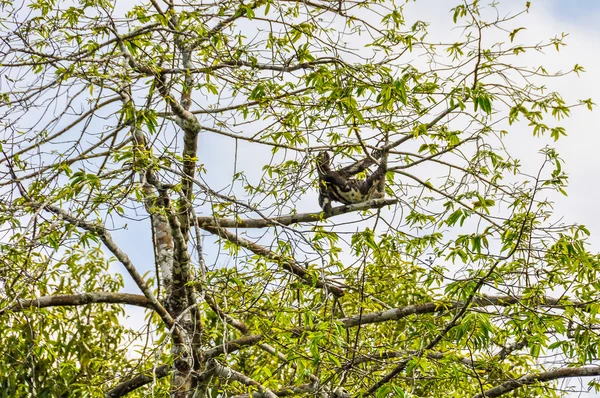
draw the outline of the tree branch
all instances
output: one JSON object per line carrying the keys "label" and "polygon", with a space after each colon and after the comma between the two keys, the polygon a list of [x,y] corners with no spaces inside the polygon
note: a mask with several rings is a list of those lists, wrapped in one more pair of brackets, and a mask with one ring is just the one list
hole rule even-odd
{"label": "tree branch", "polygon": [[286,226],[303,222],[317,222],[335,216],[352,212],[373,209],[377,209],[388,205],[392,205],[398,203],[397,199],[388,198],[386,199],[374,199],[364,202],[356,204],[340,206],[333,208],[331,213],[327,214],[323,212],[309,213],[302,213],[291,215],[287,215],[264,219],[244,219],[246,220],[218,218],[207,216],[197,217],[198,223],[201,228],[218,226],[222,228],[263,228],[271,226]]}
{"label": "tree branch", "polygon": [[[161,365],[153,369],[142,373],[128,380],[122,382],[107,392],[105,398],[113,398],[120,397],[142,386],[150,383],[155,379],[159,379],[165,377],[169,374],[170,365]],[[255,345],[264,337],[260,335],[249,335],[225,343],[208,350],[201,353],[202,357],[207,359],[216,357],[224,353],[229,353],[234,352],[248,346]]]}
{"label": "tree branch", "polygon": [[[384,146],[381,150],[374,150],[371,155],[364,158],[337,171],[347,175],[355,175],[365,170],[372,165],[375,164],[375,160],[379,159],[385,151],[387,152],[408,141],[414,137],[414,132],[406,132],[404,137],[401,138]],[[430,129],[446,116],[458,108],[458,103],[453,106],[449,107],[443,111],[431,121],[426,124],[426,130]]]}
{"label": "tree branch", "polygon": [[[235,11],[235,13],[218,23],[201,37],[192,43],[189,47],[190,50],[193,50],[206,41],[217,34],[226,27],[232,22],[239,18],[246,16],[247,12],[247,9],[241,6]],[[254,9],[259,6],[260,2],[256,0],[252,5],[248,6],[252,9]]]}
{"label": "tree branch", "polygon": [[[417,354],[417,351],[387,351],[389,352],[384,352],[367,355],[361,355],[344,365],[343,368],[348,368],[355,365],[375,361],[380,361],[388,359],[401,358],[409,356],[412,357]],[[473,360],[455,355],[452,358],[466,366],[471,367],[485,363],[482,361],[473,361]],[[427,358],[436,360],[440,360],[451,355],[436,351],[426,353]]]}
{"label": "tree branch", "polygon": [[102,303],[125,304],[153,309],[153,306],[145,296],[136,294],[112,292],[88,292],[90,293],[72,294],[65,294],[45,296],[33,299],[23,299],[19,300],[14,304],[4,309],[0,310],[0,315],[9,311],[16,312],[31,308],[42,308],[62,306],[76,306],[85,305],[93,303]]}
{"label": "tree branch", "polygon": [[[432,302],[421,304],[417,304],[354,316],[342,318],[338,320],[346,327],[354,327],[365,324],[379,323],[394,320],[398,320],[414,314],[425,314],[451,310],[465,307],[466,302],[456,301],[454,302]],[[516,296],[499,296],[484,295],[474,298],[470,304],[473,307],[498,306],[508,306],[517,304],[521,302],[523,298]],[[563,298],[559,299],[547,296],[539,297],[539,305],[546,307],[550,307],[558,309],[563,309],[567,307],[573,307],[582,308],[589,304],[588,303],[577,301],[571,302]]]}
{"label": "tree branch", "polygon": [[523,376],[518,379],[508,381],[474,396],[473,398],[491,398],[500,396],[524,386],[534,384],[540,382],[545,382],[565,378],[577,377],[598,376],[600,375],[600,366],[583,366],[585,367],[562,368],[537,374],[532,374]]}
{"label": "tree branch", "polygon": [[138,287],[151,304],[153,308],[168,327],[173,329],[173,337],[177,341],[183,344],[184,340],[180,332],[175,326],[175,321],[154,295],[146,282],[126,253],[115,243],[110,234],[102,224],[94,224],[80,219],[72,215],[63,209],[52,205],[47,205],[31,203],[32,206],[41,207],[55,214],[69,223],[75,226],[96,234],[104,244],[126,269]]}
{"label": "tree branch", "polygon": [[148,371],[140,374],[119,384],[115,387],[108,391],[105,395],[106,398],[115,398],[120,397],[144,385],[151,383],[153,380],[165,377],[169,374],[170,369],[170,365],[162,365]]}
{"label": "tree branch", "polygon": [[277,396],[274,392],[260,384],[260,383],[249,377],[228,367],[224,366],[220,364],[216,361],[212,360],[208,366],[213,368],[214,374],[222,379],[227,380],[234,380],[248,386],[252,386],[258,388],[263,397],[272,398],[277,398]]}
{"label": "tree branch", "polygon": [[340,59],[332,57],[324,57],[315,60],[294,65],[287,65],[283,64],[279,65],[271,64],[259,64],[247,61],[239,60],[230,60],[214,65],[203,67],[194,68],[190,67],[161,69],[160,74],[204,74],[216,71],[220,69],[234,67],[246,67],[261,70],[267,70],[279,72],[292,72],[305,69],[314,69],[315,66],[327,64],[344,64]]}
{"label": "tree branch", "polygon": [[[213,299],[213,298],[207,295],[205,298],[207,303],[216,314],[225,322],[231,325],[245,335],[249,335],[250,331],[249,327],[244,323],[232,317],[223,311]],[[288,362],[293,369],[297,369],[297,365],[292,361],[291,361],[280,351],[266,343],[261,343],[257,346],[264,351],[276,357],[288,365]],[[314,383],[319,383],[320,381],[317,376],[309,373],[309,377]]]}
{"label": "tree branch", "polygon": [[281,256],[266,248],[239,236],[220,227],[210,226],[200,226],[205,230],[212,233],[237,245],[245,248],[258,255],[266,258],[279,265],[284,269],[299,277],[304,284],[324,289],[339,297],[343,296],[345,292],[339,287],[332,284],[323,278],[315,277],[306,271],[306,269],[291,258]]}
{"label": "tree branch", "polygon": [[236,351],[248,346],[256,345],[259,342],[264,338],[262,335],[246,335],[234,340],[227,341],[213,348],[203,352],[202,355],[203,358],[211,358],[216,357],[222,354]]}
{"label": "tree branch", "polygon": [[178,343],[183,343],[184,339],[179,330],[175,325],[174,319],[153,294],[147,283],[139,273],[131,260],[125,252],[115,243],[110,234],[103,224],[99,223],[92,223],[78,218],[60,207],[44,203],[38,203],[32,200],[27,193],[21,182],[17,177],[11,163],[6,154],[3,152],[5,159],[6,159],[11,177],[17,185],[19,191],[23,198],[27,200],[30,206],[39,209],[41,208],[54,214],[60,219],[66,220],[70,224],[96,234],[104,244],[126,269],[138,287],[144,294],[152,306],[154,310],[168,327],[172,329],[173,339]]}

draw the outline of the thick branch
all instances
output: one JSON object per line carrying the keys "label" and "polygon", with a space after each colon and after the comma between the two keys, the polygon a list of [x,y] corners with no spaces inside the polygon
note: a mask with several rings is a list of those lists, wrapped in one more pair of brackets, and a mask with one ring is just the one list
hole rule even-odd
{"label": "thick branch", "polygon": [[14,312],[32,308],[43,308],[61,306],[77,306],[95,303],[102,303],[125,304],[137,306],[152,309],[152,305],[146,297],[142,295],[125,293],[109,292],[88,292],[90,293],[73,294],[53,295],[45,296],[33,299],[23,299],[7,308],[0,310],[0,315],[8,311]]}
{"label": "thick branch", "polygon": [[[512,352],[519,350],[526,345],[526,341],[524,340],[504,348],[497,354],[488,358],[472,359],[460,356],[453,352],[449,353],[445,353],[437,351],[426,352],[425,356],[430,359],[436,360],[449,359],[456,361],[470,368],[476,368],[485,369],[492,363],[506,359]],[[346,363],[342,368],[346,369],[359,364],[390,359],[413,357],[420,353],[412,349],[411,351],[394,351],[380,352],[369,354],[362,354],[358,356],[353,360]]]}
{"label": "thick branch", "polygon": [[327,214],[322,212],[310,213],[303,213],[276,217],[265,219],[247,219],[243,220],[218,218],[206,216],[197,218],[200,227],[213,227],[218,226],[224,228],[263,228],[271,226],[287,226],[303,222],[317,222],[335,216],[352,212],[373,209],[377,209],[389,205],[397,204],[398,200],[389,198],[387,199],[375,199],[356,204],[340,206],[333,208],[331,213]]}
{"label": "thick branch", "polygon": [[600,366],[585,366],[583,367],[563,368],[537,374],[526,375],[521,377],[518,379],[508,381],[474,396],[473,398],[498,397],[524,386],[534,384],[540,382],[545,382],[565,378],[577,377],[598,376],[600,375]]}
{"label": "thick branch", "polygon": [[263,64],[240,60],[232,60],[209,66],[194,68],[189,67],[177,68],[161,69],[159,73],[166,74],[204,74],[226,68],[235,67],[246,67],[261,70],[267,70],[281,72],[292,72],[305,69],[313,69],[317,66],[327,64],[344,64],[340,59],[331,57],[325,57],[309,62],[304,62],[299,64],[291,65],[283,64],[279,65],[273,64]]}
{"label": "thick branch", "polygon": [[105,394],[105,398],[113,398],[120,397],[140,387],[150,383],[155,379],[159,379],[165,377],[169,374],[170,369],[170,365],[161,365],[151,370],[151,371],[140,374],[130,379],[119,384]]}
{"label": "thick branch", "polygon": [[524,339],[509,345],[502,348],[499,353],[495,356],[497,359],[501,361],[505,359],[510,354],[523,348],[528,345],[528,341],[525,337]]}
{"label": "thick branch", "polygon": [[[346,327],[355,327],[360,325],[385,322],[392,320],[398,320],[414,314],[421,314],[434,313],[451,310],[464,307],[465,303],[461,301],[453,302],[432,302],[412,305],[342,318],[338,320]],[[517,296],[494,296],[482,295],[484,296],[475,297],[470,304],[473,307],[498,306],[508,306],[520,303],[523,299]],[[539,297],[539,305],[546,307],[561,309],[568,307],[576,307],[580,308],[585,307],[587,303],[577,301],[572,303],[565,299],[559,299],[547,296]]]}
{"label": "thick branch", "polygon": [[[198,148],[198,135],[199,129],[184,129],[183,166],[183,172],[186,178],[182,182],[182,196],[180,200],[180,230],[186,244],[191,223],[190,219],[191,215],[192,191],[193,180],[195,176],[196,166],[196,160]],[[191,73],[186,73],[184,80],[180,102],[182,107],[193,120],[197,122],[196,116],[188,113],[192,103],[192,91],[194,84],[194,80]],[[182,54],[182,61],[185,68],[192,68],[192,51],[185,48],[179,40],[176,41]],[[172,104],[171,109],[175,110]]]}

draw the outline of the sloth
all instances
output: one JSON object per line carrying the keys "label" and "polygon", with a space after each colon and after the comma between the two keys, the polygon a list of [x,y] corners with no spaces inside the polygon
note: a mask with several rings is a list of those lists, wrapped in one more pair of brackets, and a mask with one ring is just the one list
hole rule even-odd
{"label": "sloth", "polygon": [[372,199],[383,198],[385,194],[385,179],[387,168],[387,153],[383,153],[376,171],[363,180],[352,178],[352,177],[366,168],[351,166],[343,168],[336,171],[331,170],[331,158],[328,152],[324,150],[317,158],[317,169],[319,177],[319,204],[325,213],[329,214],[332,210],[331,202],[336,201],[346,205],[360,203]]}

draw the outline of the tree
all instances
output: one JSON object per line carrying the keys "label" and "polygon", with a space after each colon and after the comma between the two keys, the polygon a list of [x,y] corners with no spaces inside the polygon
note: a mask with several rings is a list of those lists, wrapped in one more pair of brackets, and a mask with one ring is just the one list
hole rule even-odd
{"label": "tree", "polygon": [[[99,0],[60,3],[50,0],[19,2],[3,0],[1,45],[2,193],[0,219],[2,227],[0,386],[4,396],[172,396],[177,397],[378,396],[560,397],[556,379],[598,375],[598,256],[586,250],[586,227],[560,224],[552,212],[552,196],[565,192],[567,180],[558,152],[547,146],[537,175],[528,175],[505,148],[512,129],[528,127],[535,136],[548,135],[556,140],[566,133],[559,123],[576,106],[593,107],[591,99],[570,103],[544,87],[544,79],[565,75],[523,63],[523,54],[562,48],[565,35],[532,45],[518,20],[531,6],[509,16],[499,5],[457,1],[449,17],[457,28],[448,33],[448,42],[429,41],[427,22],[417,19],[404,4],[364,0],[346,2],[316,1],[118,2]],[[343,169],[363,179],[387,158],[386,196],[322,211],[318,207],[316,157],[325,150],[333,154],[333,169]],[[145,308],[145,327],[124,318],[131,306]],[[569,74],[584,71],[578,64]]]}

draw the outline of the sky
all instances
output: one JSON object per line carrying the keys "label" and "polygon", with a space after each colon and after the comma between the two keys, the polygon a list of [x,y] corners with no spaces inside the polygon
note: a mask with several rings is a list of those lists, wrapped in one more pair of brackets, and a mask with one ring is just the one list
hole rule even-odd
{"label": "sky", "polygon": [[559,16],[561,21],[574,21],[580,23],[593,25],[598,23],[598,18],[600,15],[600,3],[596,0],[545,0],[539,1],[533,1],[535,7],[542,6],[549,6],[552,14]]}

